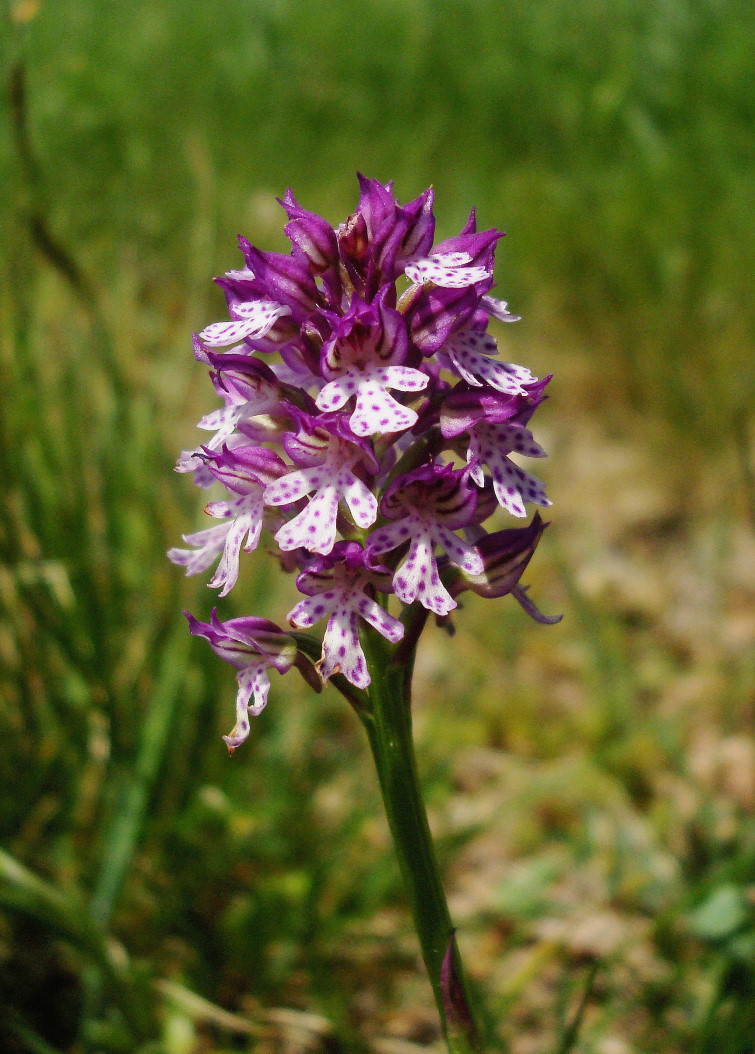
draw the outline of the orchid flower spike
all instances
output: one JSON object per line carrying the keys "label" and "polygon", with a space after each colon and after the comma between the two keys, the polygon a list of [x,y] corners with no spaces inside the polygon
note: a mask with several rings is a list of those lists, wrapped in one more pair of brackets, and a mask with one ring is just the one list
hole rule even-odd
{"label": "orchid flower spike", "polygon": [[[281,200],[290,253],[266,253],[240,238],[243,265],[216,279],[227,301],[228,318],[210,322],[194,338],[194,357],[207,368],[220,405],[201,418],[199,428],[214,434],[180,457],[176,470],[193,474],[196,485],[221,491],[204,507],[213,525],[184,535],[184,546],[170,549],[169,558],[192,576],[214,569],[208,584],[223,597],[237,586],[242,557],[273,553],[282,572],[293,573],[298,598],[288,610],[290,633],[265,619],[252,616],[202,622],[188,614],[191,633],[202,637],[238,672],[237,725],[225,741],[234,750],[249,734],[249,716],[260,713],[267,701],[270,669],[285,673],[295,664],[310,683],[330,680],[364,694],[372,683],[362,636],[375,633],[390,646],[415,647],[411,611],[447,616],[465,589],[490,599],[512,594],[532,618],[547,622],[519,582],[546,526],[537,514],[528,526],[505,527],[502,517],[525,518],[528,505],[550,506],[544,485],[517,463],[517,457],[541,458],[546,454],[529,427],[550,378],[536,379],[527,368],[500,357],[496,326],[517,321],[505,301],[493,296],[495,253],[503,234],[494,229],[478,231],[474,210],[461,233],[436,244],[432,189],[401,206],[389,185],[359,175],[360,197],[354,213],[337,226],[301,206],[290,189]],[[322,640],[310,638],[310,630],[323,624]]]}

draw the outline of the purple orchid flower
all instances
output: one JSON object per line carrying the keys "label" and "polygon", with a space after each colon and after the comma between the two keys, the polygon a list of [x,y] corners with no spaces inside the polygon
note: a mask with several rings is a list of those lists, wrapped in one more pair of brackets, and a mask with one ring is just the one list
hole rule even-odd
{"label": "purple orchid flower", "polygon": [[192,634],[204,637],[216,653],[237,670],[238,690],[236,704],[236,725],[230,734],[223,737],[231,754],[248,736],[249,728],[248,714],[258,715],[266,705],[270,686],[268,670],[272,668],[281,673],[287,672],[296,660],[296,645],[292,638],[270,620],[249,616],[221,622],[213,608],[210,623],[201,622],[188,612],[184,612]]}
{"label": "purple orchid flower", "polygon": [[[346,439],[348,428],[337,418],[330,421],[324,420],[310,430],[288,435],[284,438],[285,449],[300,467],[282,476],[265,489],[264,497],[267,504],[275,506],[288,506],[309,495],[313,495],[306,507],[283,525],[274,537],[284,552],[303,547],[313,553],[328,554],[336,543],[338,503],[344,501],[358,526],[367,529],[377,519],[378,503],[370,489],[360,477],[357,470],[375,458],[355,434]],[[303,423],[306,415],[299,415]]]}
{"label": "purple orchid flower", "polygon": [[350,427],[356,435],[364,436],[402,432],[412,427],[418,421],[416,412],[400,403],[388,394],[388,388],[408,392],[419,392],[427,386],[428,376],[420,370],[404,365],[410,345],[404,317],[387,303],[394,287],[385,285],[371,305],[355,296],[347,313],[334,321],[332,337],[322,347],[322,372],[328,380],[317,396],[316,405],[324,412],[340,409],[354,396],[355,404],[349,421]]}
{"label": "purple orchid flower", "polygon": [[286,472],[286,466],[282,459],[271,450],[256,446],[228,447],[224,446],[220,453],[205,452],[207,468],[213,477],[224,484],[233,493],[229,500],[209,502],[205,510],[209,516],[227,521],[203,531],[182,536],[191,549],[173,548],[168,551],[168,556],[174,563],[186,567],[186,575],[193,575],[205,570],[222,551],[223,555],[216,572],[209,585],[220,590],[219,596],[223,597],[232,589],[238,579],[240,551],[250,553],[256,549],[264,522],[269,527],[278,526],[265,508],[264,493],[266,485]]}
{"label": "purple orchid flower", "polygon": [[526,516],[525,501],[545,507],[551,504],[540,481],[514,463],[507,455],[513,453],[530,457],[546,457],[546,452],[536,441],[526,425],[543,396],[543,391],[550,378],[535,382],[516,394],[503,395],[496,389],[470,389],[464,385],[459,386],[445,399],[440,419],[442,432],[448,439],[468,432],[467,458],[472,479],[482,488],[487,478],[483,470],[486,466],[491,474],[494,492],[501,507],[517,517]]}
{"label": "purple orchid flower", "polygon": [[317,666],[325,679],[340,671],[355,687],[366,688],[371,680],[358,635],[358,619],[363,619],[389,641],[396,643],[403,637],[404,628],[402,623],[383,609],[374,598],[374,589],[390,593],[391,575],[387,568],[371,563],[368,555],[357,542],[338,542],[329,555],[312,560],[297,578],[297,588],[306,596],[289,612],[288,619],[291,626],[309,629],[328,614],[329,618],[323,641],[322,657]]}
{"label": "purple orchid flower", "polygon": [[417,600],[437,615],[445,615],[457,605],[440,580],[434,549],[438,544],[454,564],[471,574],[481,574],[483,569],[482,560],[474,548],[454,534],[453,530],[473,522],[478,496],[469,484],[467,471],[458,471],[447,465],[430,464],[399,477],[388,489],[381,503],[381,512],[393,522],[377,529],[369,538],[369,552],[376,555],[388,552],[408,542],[410,551],[394,576],[393,584],[396,595],[407,605]]}

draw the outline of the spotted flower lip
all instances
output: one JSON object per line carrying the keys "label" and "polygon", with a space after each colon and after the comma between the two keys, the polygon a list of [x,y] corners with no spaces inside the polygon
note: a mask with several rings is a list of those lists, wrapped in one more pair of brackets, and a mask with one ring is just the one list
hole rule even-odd
{"label": "spotted flower lip", "polygon": [[283,551],[305,548],[314,553],[326,555],[332,550],[336,540],[338,507],[341,500],[345,503],[358,526],[366,529],[376,521],[378,501],[357,473],[358,466],[363,460],[363,453],[358,444],[330,434],[318,462],[285,474],[265,488],[264,499],[268,505],[288,506],[312,494],[307,506],[281,527],[274,537]]}
{"label": "spotted flower lip", "polygon": [[451,336],[442,349],[452,369],[471,386],[482,387],[486,384],[500,392],[514,394],[526,394],[526,385],[536,380],[528,369],[515,364],[497,361],[492,358],[498,351],[497,342],[493,336],[485,332],[469,328],[457,332]]}
{"label": "spotted flower lip", "polygon": [[388,394],[388,388],[405,392],[419,392],[427,386],[429,377],[420,370],[404,365],[409,347],[409,340],[404,317],[387,302],[393,287],[385,286],[370,306],[355,296],[348,312],[334,324],[333,336],[322,347],[322,369],[327,382],[317,395],[316,406],[324,412],[342,409],[353,397],[355,401],[349,420],[350,427],[355,434],[365,436],[406,431],[417,422],[417,413]]}
{"label": "spotted flower lip", "polygon": [[483,265],[473,265],[471,256],[466,252],[447,252],[434,254],[416,261],[406,266],[405,273],[410,280],[417,284],[430,283],[446,288],[465,288],[478,282],[485,281],[492,276],[490,270]]}
{"label": "spotted flower lip", "polygon": [[476,549],[453,533],[453,529],[465,526],[473,520],[477,502],[475,491],[468,482],[468,471],[455,471],[451,465],[432,465],[422,467],[399,478],[388,488],[381,504],[382,513],[394,522],[374,530],[369,542],[369,552],[374,555],[389,552],[408,542],[409,548],[406,558],[394,575],[393,587],[396,594],[406,605],[418,600],[425,607],[438,615],[445,615],[457,605],[442,583],[434,550],[436,545],[444,550],[450,561],[467,573],[482,573],[482,561]]}
{"label": "spotted flower lip", "polygon": [[204,343],[214,348],[235,344],[246,339],[259,339],[267,334],[281,315],[290,314],[290,307],[268,300],[255,300],[246,302],[239,302],[232,305],[230,309],[232,321],[213,323],[200,332],[199,337]]}
{"label": "spotted flower lip", "polygon": [[[219,523],[189,534],[167,555],[190,575],[210,571],[221,598],[236,587],[244,554],[272,551],[283,573],[295,572],[298,597],[287,614],[297,640],[265,620],[190,621],[190,627],[238,670],[237,726],[226,742],[236,746],[248,733],[249,715],[263,709],[269,687],[268,669],[297,666],[311,684],[319,675],[301,657],[318,653],[309,631],[324,622],[319,676],[363,692],[371,682],[361,642],[373,633],[405,648],[404,624],[388,609],[399,602],[445,617],[464,588],[489,598],[511,594],[534,617],[545,622],[519,580],[543,533],[537,514],[530,525],[488,532],[493,514],[523,518],[526,504],[550,505],[543,484],[514,461],[518,456],[545,457],[530,423],[551,378],[536,379],[527,367],[507,361],[499,330],[519,318],[494,293],[495,256],[502,234],[494,228],[478,231],[474,209],[460,233],[435,243],[434,193],[431,187],[402,205],[392,185],[359,174],[359,199],[353,213],[337,226],[301,205],[290,188],[279,201],[291,252],[266,252],[239,237],[243,263],[216,279],[227,300],[228,320],[211,322],[193,336],[194,359],[207,369],[220,405],[200,419],[205,441],[180,456],[178,471],[191,473],[197,486],[216,489],[204,509]],[[423,623],[404,611],[406,626]]]}
{"label": "spotted flower lip", "polygon": [[289,624],[301,628],[309,628],[328,615],[328,622],[323,641],[323,652],[318,668],[325,679],[340,671],[356,688],[367,688],[371,680],[358,635],[358,622],[361,618],[389,641],[396,643],[404,636],[404,625],[380,606],[369,591],[377,588],[386,592],[390,590],[390,574],[387,569],[373,564],[368,554],[356,542],[338,542],[329,555],[312,562],[297,578],[297,588],[306,596],[288,613]]}
{"label": "spotted flower lip", "polygon": [[173,548],[167,553],[172,562],[185,567],[187,576],[202,572],[212,564],[217,556],[222,554],[217,570],[209,584],[212,588],[220,588],[220,597],[225,596],[238,581],[240,553],[242,549],[248,553],[256,550],[267,514],[263,497],[265,485],[285,472],[286,466],[282,459],[272,451],[258,446],[243,446],[230,449],[225,445],[219,453],[205,450],[204,459],[209,472],[231,492],[230,500],[209,502],[205,510],[208,514],[226,522],[200,532],[184,535],[184,540],[191,549]]}

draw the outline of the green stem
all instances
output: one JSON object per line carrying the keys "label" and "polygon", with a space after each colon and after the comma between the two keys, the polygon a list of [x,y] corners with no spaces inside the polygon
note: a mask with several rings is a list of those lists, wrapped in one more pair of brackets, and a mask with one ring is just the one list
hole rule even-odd
{"label": "green stem", "polygon": [[465,1054],[480,1050],[468,1006],[463,969],[453,938],[454,931],[442,885],[421,790],[413,744],[410,693],[413,654],[403,659],[376,634],[368,631],[363,642],[372,678],[369,690],[369,706],[360,716],[367,732],[379,779],[382,796],[422,952],[450,1053]]}

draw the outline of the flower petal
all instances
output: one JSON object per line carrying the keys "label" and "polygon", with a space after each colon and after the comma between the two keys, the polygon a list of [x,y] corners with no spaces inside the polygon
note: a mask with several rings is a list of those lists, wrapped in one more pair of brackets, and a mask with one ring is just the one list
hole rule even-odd
{"label": "flower petal", "polygon": [[405,603],[409,604],[417,600],[426,608],[438,615],[446,615],[457,605],[440,580],[433,550],[433,542],[426,532],[414,536],[407,558],[394,575],[394,589],[398,597]]}
{"label": "flower petal", "polygon": [[445,288],[462,288],[490,278],[491,271],[486,266],[466,266],[472,260],[468,253],[461,252],[438,254],[421,259],[406,266],[405,273],[414,284],[429,282]]}
{"label": "flower petal", "polygon": [[352,684],[359,688],[366,688],[371,680],[358,635],[358,613],[344,605],[336,609],[329,620],[323,641],[323,651],[319,666],[322,677],[327,678],[340,671]]}
{"label": "flower petal", "polygon": [[501,392],[526,395],[526,389],[522,386],[535,380],[529,370],[516,364],[494,361],[489,356],[497,353],[497,345],[494,338],[489,334],[471,330],[466,330],[454,335],[444,346],[444,350],[459,373],[468,383],[478,387],[484,382]]}
{"label": "flower petal", "polygon": [[339,478],[341,494],[358,526],[364,529],[368,528],[375,522],[378,512],[378,503],[371,491],[358,477],[351,475],[349,479],[341,483]]}
{"label": "flower petal", "polygon": [[[239,672],[237,679],[239,685],[236,702],[236,723],[231,733],[223,737],[231,754],[249,735],[249,714],[256,716],[263,710],[267,702],[270,684],[264,663],[249,666]],[[249,703],[253,695],[254,702]]]}
{"label": "flower petal", "polygon": [[338,502],[338,493],[331,484],[318,490],[304,510],[281,527],[275,535],[276,540],[283,551],[290,551],[300,547],[316,553],[327,554],[332,550],[336,537],[336,526]]}
{"label": "flower petal", "polygon": [[376,555],[390,551],[409,540],[413,532],[413,521],[408,517],[395,522],[386,524],[375,531],[368,538],[368,548],[369,552]]}
{"label": "flower petal", "polygon": [[373,599],[365,595],[359,600],[358,609],[360,616],[378,631],[384,637],[395,644],[404,637],[404,627],[400,620],[392,616],[387,612]]}
{"label": "flower petal", "polygon": [[281,477],[267,486],[264,492],[264,500],[269,505],[287,505],[305,496],[322,484],[325,478],[325,472],[318,466],[304,469],[296,470]]}
{"label": "flower petal", "polygon": [[484,567],[483,560],[476,548],[459,538],[448,529],[438,523],[434,532],[437,543],[444,549],[451,561],[467,573],[475,575],[482,574]]}
{"label": "flower petal", "polygon": [[317,408],[325,412],[340,409],[355,392],[357,386],[355,381],[347,375],[339,377],[326,383],[318,394],[316,400]]}
{"label": "flower petal", "polygon": [[290,624],[303,629],[312,627],[326,615],[331,613],[338,600],[332,593],[330,597],[324,597],[320,595],[304,597],[288,614],[287,618]]}
{"label": "flower petal", "polygon": [[382,388],[379,382],[370,378],[362,382],[359,386],[355,409],[350,419],[350,426],[355,435],[364,436],[379,434],[383,435],[405,430],[412,427],[417,422],[417,415],[415,411],[399,403]]}

